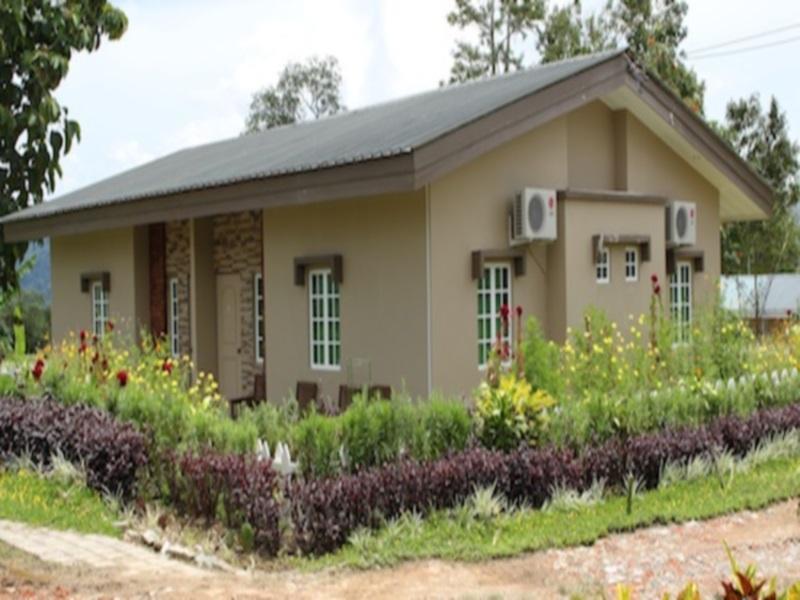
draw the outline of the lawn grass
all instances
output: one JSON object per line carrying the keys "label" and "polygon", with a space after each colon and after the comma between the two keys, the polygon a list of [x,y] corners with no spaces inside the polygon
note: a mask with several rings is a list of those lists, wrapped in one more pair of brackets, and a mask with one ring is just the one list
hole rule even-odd
{"label": "lawn grass", "polygon": [[437,511],[424,519],[404,518],[375,532],[357,534],[355,542],[328,556],[299,560],[297,566],[307,569],[342,566],[360,568],[391,565],[406,560],[433,558],[472,561],[511,556],[542,549],[589,544],[612,533],[628,531],[646,526],[709,518],[746,509],[757,509],[800,494],[800,457],[772,460],[735,475],[724,487],[716,476],[680,482],[644,493],[635,499],[631,514],[627,514],[625,497],[612,496],[597,504],[572,510],[518,510],[484,521],[460,518],[456,511]]}
{"label": "lawn grass", "polygon": [[0,470],[0,519],[5,519],[58,529],[68,529],[83,533],[97,533],[116,537],[120,537],[120,532],[114,525],[117,516],[113,508],[96,493],[79,484],[60,481],[54,478],[48,478],[27,469]]}

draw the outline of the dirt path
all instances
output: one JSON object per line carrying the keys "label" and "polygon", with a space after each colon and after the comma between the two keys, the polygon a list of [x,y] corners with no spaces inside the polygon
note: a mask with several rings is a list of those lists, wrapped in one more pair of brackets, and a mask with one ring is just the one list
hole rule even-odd
{"label": "dirt path", "polygon": [[730,573],[721,540],[726,540],[741,563],[757,562],[765,574],[800,581],[800,523],[796,502],[781,503],[758,513],[744,512],[700,523],[651,528],[600,540],[592,546],[541,552],[513,559],[471,563],[455,563],[433,560],[409,563],[390,569],[314,573],[282,572],[231,575],[202,571],[179,564],[174,567],[160,563],[143,570],[129,564],[109,567],[68,566],[45,562],[6,546],[0,546],[0,597],[251,598],[446,598],[482,597],[527,598],[568,598],[575,594],[588,598],[600,597],[621,581],[634,585],[640,599],[660,598],[663,591],[675,592],[685,581],[696,580],[708,597],[719,590],[719,581]]}

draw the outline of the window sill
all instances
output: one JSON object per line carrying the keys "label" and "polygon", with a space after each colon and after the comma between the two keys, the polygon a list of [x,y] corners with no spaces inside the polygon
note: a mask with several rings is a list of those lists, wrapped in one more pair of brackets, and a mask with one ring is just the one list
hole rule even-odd
{"label": "window sill", "polygon": [[312,371],[335,372],[341,372],[341,366],[319,366],[313,365],[310,367]]}

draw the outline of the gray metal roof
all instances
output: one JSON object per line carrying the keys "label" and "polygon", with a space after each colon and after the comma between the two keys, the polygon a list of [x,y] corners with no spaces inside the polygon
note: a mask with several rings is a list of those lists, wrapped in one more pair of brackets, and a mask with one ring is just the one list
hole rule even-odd
{"label": "gray metal roof", "polygon": [[723,306],[731,310],[737,311],[743,316],[753,318],[755,314],[756,299],[758,300],[760,317],[765,318],[785,318],[788,310],[797,313],[800,308],[800,274],[792,273],[781,273],[760,275],[756,277],[749,275],[725,276],[721,277]]}
{"label": "gray metal roof", "polygon": [[39,205],[5,216],[0,222],[22,221],[92,207],[275,176],[309,171],[408,153],[422,145],[522,98],[621,54],[625,50],[615,50],[536,67],[506,75],[438,89],[348,112],[321,120],[283,127],[181,150]]}

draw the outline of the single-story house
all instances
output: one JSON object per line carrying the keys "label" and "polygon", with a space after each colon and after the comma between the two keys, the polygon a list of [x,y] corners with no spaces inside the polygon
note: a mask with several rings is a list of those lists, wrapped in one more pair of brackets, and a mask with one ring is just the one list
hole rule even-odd
{"label": "single-story house", "polygon": [[721,280],[722,300],[724,307],[735,312],[742,318],[747,320],[756,333],[768,333],[780,331],[789,323],[797,320],[800,309],[800,273],[774,273],[770,274],[722,276]]}
{"label": "single-story house", "polygon": [[477,385],[497,328],[499,306],[508,303],[539,319],[550,338],[563,341],[568,326],[581,326],[583,309],[593,304],[620,321],[649,310],[652,274],[660,278],[665,299],[685,332],[695,305],[714,292],[720,273],[720,227],[723,222],[765,218],[771,211],[772,193],[768,185],[692,111],[622,50],[558,62],[484,80],[439,89],[318,120],[182,150],[0,220],[6,241],[51,238],[53,339],[88,326],[100,333],[107,318],[167,335],[173,352],[191,354],[198,369],[216,374],[228,398],[251,395],[256,381],[265,382],[267,398],[285,398],[300,382],[316,385],[320,396],[335,397],[341,384],[380,384],[423,396],[432,391],[467,394]]}

